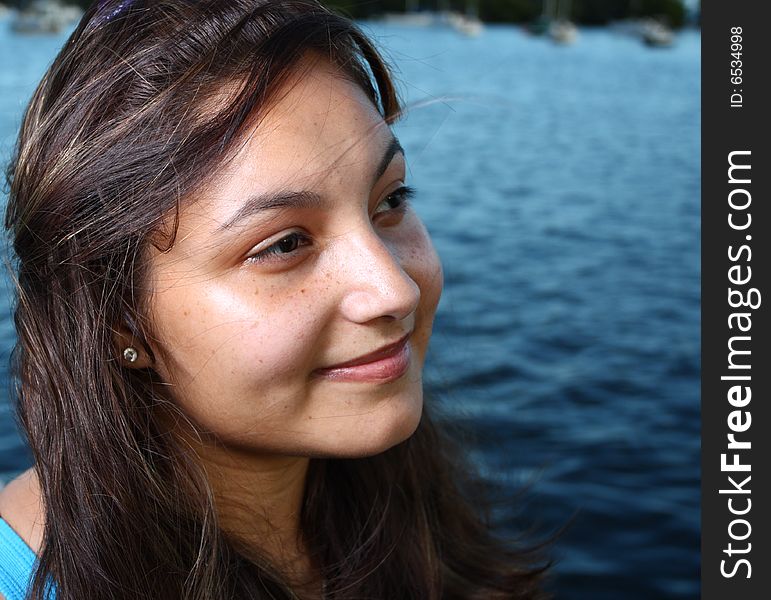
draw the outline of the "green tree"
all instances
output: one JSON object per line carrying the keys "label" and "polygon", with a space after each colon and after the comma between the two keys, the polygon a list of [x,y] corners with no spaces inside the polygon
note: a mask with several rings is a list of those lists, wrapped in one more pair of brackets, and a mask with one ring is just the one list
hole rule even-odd
{"label": "green tree", "polygon": [[490,22],[524,22],[534,20],[542,11],[541,2],[530,0],[479,0],[479,16],[483,21]]}
{"label": "green tree", "polygon": [[583,24],[596,25],[606,24],[610,21],[623,19],[629,16],[630,10],[630,0],[575,0],[573,10],[572,18],[576,21]]}
{"label": "green tree", "polygon": [[[683,0],[572,0],[570,19],[582,24],[602,25],[614,20],[629,18],[652,17],[660,19],[675,27],[682,27],[685,21],[686,12]],[[542,13],[544,0],[476,0],[479,16],[485,22],[521,22],[532,21]],[[372,17],[387,12],[404,12],[407,4],[406,0],[321,0],[327,5],[351,17],[359,19]],[[436,10],[442,8],[451,8],[465,13],[468,0],[416,0],[415,4],[422,10]],[[77,4],[84,8],[91,4],[91,0],[61,0],[64,2]],[[32,0],[6,0],[9,4],[19,7],[28,4]]]}

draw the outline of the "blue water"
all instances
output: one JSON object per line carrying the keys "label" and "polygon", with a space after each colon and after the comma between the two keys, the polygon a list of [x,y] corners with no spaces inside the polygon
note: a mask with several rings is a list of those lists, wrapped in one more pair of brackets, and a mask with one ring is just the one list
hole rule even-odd
{"label": "blue water", "polygon": [[[673,49],[655,50],[607,30],[582,30],[576,45],[562,48],[507,26],[489,27],[478,39],[461,38],[451,30],[366,25],[388,52],[411,110],[396,130],[407,152],[412,182],[420,190],[416,203],[442,257],[446,281],[426,370],[429,385],[451,417],[473,426],[479,434],[472,453],[487,474],[512,491],[531,481],[528,495],[496,514],[501,526],[513,530],[532,522],[546,532],[574,520],[555,545],[554,589],[559,597],[579,600],[696,598],[699,590],[699,360],[700,36],[694,32],[682,33]],[[24,100],[64,38],[14,38],[0,21],[0,55],[6,65],[0,73],[0,151],[6,160]],[[0,378],[0,478],[6,478],[30,464],[7,407],[7,357],[14,335],[5,302],[0,315]],[[26,57],[9,65],[6,57]]]}

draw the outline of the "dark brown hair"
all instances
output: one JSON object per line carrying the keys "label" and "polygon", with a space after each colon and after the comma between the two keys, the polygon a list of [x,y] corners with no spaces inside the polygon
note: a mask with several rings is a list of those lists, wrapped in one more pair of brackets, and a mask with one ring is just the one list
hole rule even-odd
{"label": "dark brown hair", "polygon": [[[178,206],[227,160],[247,126],[257,121],[305,55],[314,54],[334,63],[367,93],[388,124],[402,111],[387,68],[372,45],[353,23],[310,0],[117,0],[93,4],[44,77],[29,105],[9,173],[10,193],[5,224],[12,234],[18,270],[17,343],[14,360],[20,418],[35,458],[46,515],[44,537],[31,597],[42,600],[49,576],[55,583],[59,600],[297,598],[268,559],[255,564],[218,528],[211,491],[194,458],[160,426],[156,410],[170,403],[152,370],[128,370],[117,359],[112,330],[121,323],[140,341],[150,339],[143,258],[150,243],[171,245]],[[471,496],[477,480],[432,420],[427,408],[413,437],[380,455],[358,459],[311,461],[300,524],[309,549],[325,581],[328,599],[539,598],[540,568],[534,555],[496,540]],[[215,102],[226,85],[232,92],[227,102]]]}

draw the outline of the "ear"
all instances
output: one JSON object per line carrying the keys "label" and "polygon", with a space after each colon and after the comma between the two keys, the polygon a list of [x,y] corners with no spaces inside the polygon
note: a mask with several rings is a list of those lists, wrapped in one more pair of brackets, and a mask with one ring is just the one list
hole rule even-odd
{"label": "ear", "polygon": [[148,350],[124,324],[116,328],[113,328],[113,344],[117,359],[122,366],[127,368],[142,369],[153,366],[153,360]]}

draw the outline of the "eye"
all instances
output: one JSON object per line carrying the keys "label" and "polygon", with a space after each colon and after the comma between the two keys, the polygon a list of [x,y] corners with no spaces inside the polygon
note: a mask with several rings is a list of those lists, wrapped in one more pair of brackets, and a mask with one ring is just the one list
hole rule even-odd
{"label": "eye", "polygon": [[[375,210],[374,215],[391,212],[400,213],[404,213],[409,205],[409,201],[415,196],[415,189],[409,186],[401,186],[383,199]],[[383,206],[387,207],[383,210],[380,210]]]}
{"label": "eye", "polygon": [[287,260],[294,256],[299,248],[310,244],[310,240],[307,236],[300,232],[293,232],[284,236],[266,248],[248,257],[246,261],[254,263],[261,263],[271,261],[276,261]]}

